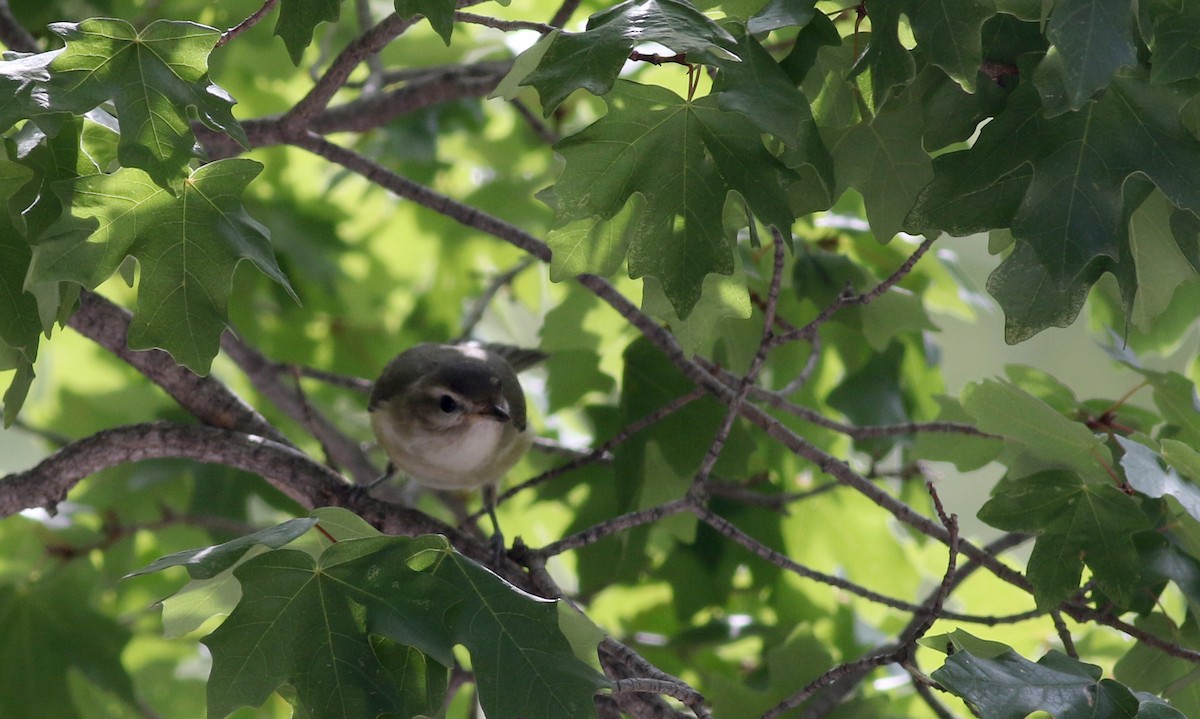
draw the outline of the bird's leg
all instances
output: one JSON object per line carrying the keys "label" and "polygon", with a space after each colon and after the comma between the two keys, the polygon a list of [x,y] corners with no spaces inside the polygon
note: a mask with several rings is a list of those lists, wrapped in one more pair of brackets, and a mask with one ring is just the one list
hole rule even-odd
{"label": "bird's leg", "polygon": [[495,562],[498,565],[505,555],[505,541],[495,512],[496,500],[496,485],[487,483],[482,489],[482,497],[485,510],[493,525],[493,534],[491,540]]}
{"label": "bird's leg", "polygon": [[373,489],[391,478],[395,473],[396,469],[393,463],[389,461],[382,475],[375,479],[365,484],[358,484],[354,485],[357,490],[364,494],[368,493]]}

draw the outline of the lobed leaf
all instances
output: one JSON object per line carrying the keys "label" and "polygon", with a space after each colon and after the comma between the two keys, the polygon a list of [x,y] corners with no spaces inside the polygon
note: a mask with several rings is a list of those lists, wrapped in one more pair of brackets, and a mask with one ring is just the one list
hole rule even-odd
{"label": "lobed leaf", "polygon": [[[905,225],[912,232],[943,230],[957,235],[1010,226],[1018,248],[991,277],[988,287],[1006,309],[1008,341],[1020,341],[1049,326],[1069,324],[1074,318],[1089,288],[1106,271],[1117,271],[1127,303],[1133,302],[1132,256],[1127,235],[1128,218],[1146,197],[1130,178],[1147,177],[1173,206],[1200,213],[1200,180],[1188,168],[1200,162],[1200,143],[1183,125],[1179,116],[1187,98],[1178,88],[1151,86],[1144,71],[1128,71],[1117,75],[1104,94],[1075,112],[1047,118],[1034,88],[1026,83],[1013,92],[1005,109],[982,130],[971,149],[942,155],[933,161],[934,180],[920,192]],[[1119,132],[1121,143],[1110,141]]]}
{"label": "lobed leaf", "polygon": [[1128,605],[1132,588],[1141,573],[1141,561],[1132,539],[1134,533],[1151,530],[1151,525],[1135,500],[1112,485],[1089,483],[1069,471],[1047,470],[1029,476],[1003,481],[978,513],[981,520],[999,529],[1037,533],[1037,539],[1027,567],[1027,575],[1034,587],[1035,600],[1040,608],[1049,610],[1066,600],[1078,589],[1083,563],[1091,567],[1098,587],[1122,606]]}
{"label": "lobed leaf", "polygon": [[1053,45],[1033,76],[1047,111],[1051,115],[1080,109],[1099,91],[1107,87],[1119,69],[1133,65],[1136,61],[1133,33],[1133,19],[1130,3],[1125,0],[1056,0],[1045,33]]}
{"label": "lobed leaf", "polygon": [[[630,277],[653,276],[662,282],[665,293],[681,318],[686,318],[700,297],[703,280],[710,273],[729,275],[734,269],[731,241],[725,236],[723,210],[729,193],[737,190],[762,221],[788,228],[792,220],[785,188],[796,175],[766,151],[757,133],[745,133],[743,115],[721,111],[712,96],[691,103],[664,88],[623,82],[606,100],[610,112],[586,129],[559,142],[556,148],[567,164],[554,189],[558,229],[580,220],[611,220],[632,200],[644,206],[631,212],[628,229],[614,236],[629,237],[628,261]],[[575,254],[598,263],[588,271],[612,271],[614,258],[611,252]],[[594,239],[597,230],[591,229],[579,239]],[[585,225],[571,230],[573,239],[586,229]],[[588,265],[571,264],[572,269],[588,269]]]}
{"label": "lobed leaf", "polygon": [[457,0],[395,0],[394,7],[397,14],[403,18],[411,18],[417,16],[424,16],[429,22],[431,26],[448,46],[453,32],[454,13],[457,7]]}
{"label": "lobed leaf", "polygon": [[112,174],[99,173],[55,186],[64,205],[72,208],[34,244],[28,282],[38,284],[73,282],[91,289],[108,279],[129,256],[142,265],[139,300],[129,334],[129,346],[136,349],[160,347],[200,374],[207,372],[227,322],[227,308],[235,268],[245,258],[290,292],[290,288],[273,255],[265,228],[246,213],[239,199],[244,188],[262,169],[256,161],[235,158],[210,163],[194,171],[177,194],[171,194],[142,170],[124,168]]}
{"label": "lobed leaf", "polygon": [[736,41],[730,33],[684,0],[627,0],[590,17],[584,33],[555,32],[537,67],[521,80],[520,84],[536,87],[547,116],[576,89],[585,89],[597,96],[607,95],[614,85],[621,69],[636,44],[655,41],[678,53],[710,53],[736,60]]}
{"label": "lobed leaf", "polygon": [[48,110],[83,114],[111,100],[122,128],[118,154],[123,166],[142,169],[158,184],[176,189],[187,175],[189,163],[194,156],[195,139],[189,125],[189,110],[194,110],[199,119],[212,129],[225,132],[247,147],[249,143],[232,113],[233,99],[208,79],[207,58],[221,34],[213,28],[189,22],[155,21],[140,31],[121,19],[91,19],[78,23],[57,23],[49,27],[66,42],[66,48],[49,63],[50,81],[45,85]]}
{"label": "lobed leaf", "polygon": [[341,0],[282,0],[280,4],[279,17],[273,33],[282,39],[294,64],[299,66],[304,51],[312,42],[314,31],[317,25],[323,22],[337,22],[340,12]]}
{"label": "lobed leaf", "polygon": [[943,666],[931,674],[933,678],[954,693],[968,700],[983,719],[1022,719],[1035,711],[1044,711],[1059,719],[1112,719],[1138,717],[1145,719],[1182,719],[1183,715],[1155,697],[1136,695],[1127,687],[1110,679],[1101,679],[1100,667],[1084,663],[1057,652],[1050,652],[1035,664],[1011,650],[996,657],[978,657],[967,651],[960,651],[949,657]]}

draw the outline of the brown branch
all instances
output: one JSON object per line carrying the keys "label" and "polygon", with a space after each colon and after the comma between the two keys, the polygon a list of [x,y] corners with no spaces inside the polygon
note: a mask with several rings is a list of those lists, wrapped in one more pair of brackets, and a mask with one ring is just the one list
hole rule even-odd
{"label": "brown branch", "polygon": [[[307,128],[319,134],[346,132],[364,132],[379,127],[398,117],[440,104],[464,98],[485,96],[494,90],[499,81],[510,69],[512,63],[501,61],[429,68],[403,74],[404,86],[369,95],[325,109],[309,119]],[[260,148],[286,143],[284,116],[270,116],[241,122],[251,148]],[[227,135],[210,129],[198,122],[192,124],[192,129],[210,159],[230,157],[245,152],[245,148]]]}
{"label": "brown branch", "polygon": [[[711,716],[704,704],[704,698],[683,681],[663,671],[649,662],[632,649],[610,637],[606,637],[599,645],[598,653],[607,675],[614,680],[642,678],[665,683],[660,687],[668,691],[660,692],[678,699],[690,708],[699,719],[706,719]],[[667,708],[667,713],[663,713],[664,705],[655,705],[650,714],[639,713],[635,716],[680,716]],[[614,698],[625,708],[624,698],[630,693],[636,696],[643,693],[634,689],[631,693],[614,691]]]}
{"label": "brown branch", "polygon": [[281,374],[286,370],[283,366],[270,361],[259,352],[229,332],[222,337],[221,348],[239,366],[257,390],[288,416],[305,428],[320,442],[335,466],[343,468],[360,484],[367,484],[382,473],[370,460],[357,442],[343,433],[310,405],[299,391],[281,380]]}
{"label": "brown branch", "polygon": [[462,224],[500,238],[522,249],[544,262],[550,262],[550,252],[548,245],[517,227],[494,216],[412,181],[393,172],[373,161],[346,148],[334,144],[315,134],[306,133],[293,139],[292,143],[358,174],[403,198],[411,200]]}
{"label": "brown branch", "polygon": [[374,27],[356,38],[338,55],[307,95],[294,105],[281,119],[281,128],[286,137],[302,134],[316,115],[325,109],[332,98],[345,83],[355,68],[367,58],[375,54],[417,22],[420,18],[404,19],[393,13]]}
{"label": "brown branch", "polygon": [[154,422],[103,430],[60,449],[29,470],[9,475],[0,481],[0,517],[5,517],[31,507],[54,507],[82,479],[97,472],[125,463],[164,458],[187,458],[206,463],[220,464],[260,475],[296,502],[307,508],[320,507],[320,500],[335,496],[344,482],[341,477],[291,447],[262,437],[224,429]]}
{"label": "brown branch", "polygon": [[17,20],[13,14],[8,0],[0,0],[0,42],[13,51],[35,53],[40,49],[34,36]]}
{"label": "brown branch", "polygon": [[803,716],[823,716],[825,708],[834,706],[846,692],[869,674],[873,669],[893,663],[909,665],[916,643],[942,614],[942,607],[952,588],[961,581],[957,571],[958,533],[956,516],[946,514],[936,491],[931,483],[927,485],[939,520],[949,536],[947,565],[942,580],[931,596],[923,602],[901,634],[897,645],[879,650],[863,658],[834,667],[815,679],[798,692],[784,699],[763,715],[763,719],[773,719],[802,705],[824,688],[839,684],[840,690],[828,697],[816,707],[812,707]]}
{"label": "brown branch", "polygon": [[[260,476],[303,507],[337,506],[349,509],[384,533],[399,535],[444,534],[458,550],[482,563],[491,563],[495,555],[490,544],[471,537],[419,511],[377,500],[347,483],[341,476],[290,446],[263,437],[220,428],[157,422],[106,429],[58,450],[32,468],[0,478],[0,519],[32,507],[54,508],[80,480],[102,470],[125,463],[164,458],[182,458],[236,468]],[[509,581],[529,591],[529,579],[515,563],[508,562],[494,567]]]}
{"label": "brown branch", "polygon": [[[600,461],[609,455],[614,448],[635,434],[667,417],[705,395],[704,391],[698,388],[688,393],[674,399],[651,413],[628,424],[597,448],[573,458],[562,465],[550,469],[505,491],[497,497],[497,505],[520,492],[552,480],[582,466]],[[471,518],[478,518],[478,513]]]}
{"label": "brown branch", "polygon": [[704,706],[703,696],[687,685],[677,680],[642,677],[635,677],[615,680],[612,689],[614,695],[630,693],[643,693],[658,694],[672,697],[693,708],[698,718],[712,717]]}
{"label": "brown branch", "polygon": [[259,9],[232,28],[224,32],[218,40],[213,49],[221,47],[262,20],[267,14],[273,10],[279,0],[266,0]]}
{"label": "brown branch", "polygon": [[925,239],[893,273],[870,290],[864,293],[856,293],[849,288],[819,313],[817,317],[801,328],[779,335],[776,339],[776,344],[784,344],[792,341],[811,338],[823,324],[833,317],[836,313],[847,307],[865,305],[882,295],[906,277],[935,241],[937,237],[930,237]]}
{"label": "brown branch", "polygon": [[693,508],[694,500],[690,497],[683,497],[650,508],[629,512],[612,518],[545,546],[535,552],[542,557],[549,557],[590,545],[619,532],[639,526],[652,523]]}
{"label": "brown branch", "polygon": [[221,383],[211,377],[201,377],[176,363],[170,355],[160,350],[131,350],[126,346],[130,317],[128,312],[95,293],[83,290],[79,307],[69,320],[69,326],[108,350],[164,389],[183,408],[204,423],[212,426],[265,437],[288,445],[288,440],[260,414]]}
{"label": "brown branch", "polygon": [[551,25],[532,21],[510,20],[503,20],[496,18],[457,10],[454,15],[456,21],[466,23],[475,24],[508,32],[519,30],[532,30],[545,35],[558,29]]}

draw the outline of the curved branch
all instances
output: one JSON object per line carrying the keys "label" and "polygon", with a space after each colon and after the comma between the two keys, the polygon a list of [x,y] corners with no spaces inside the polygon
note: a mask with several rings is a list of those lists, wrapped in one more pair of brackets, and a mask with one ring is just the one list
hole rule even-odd
{"label": "curved branch", "polygon": [[0,481],[0,518],[33,507],[54,507],[82,479],[97,472],[125,463],[164,458],[187,458],[202,462],[220,464],[258,474],[299,504],[310,509],[339,494],[344,482],[339,475],[316,463],[294,448],[259,436],[211,427],[154,422],[107,429],[63,447],[29,470],[9,475]]}
{"label": "curved branch", "polygon": [[81,295],[80,305],[68,322],[70,327],[107,349],[161,387],[183,408],[204,423],[212,426],[264,437],[283,444],[291,443],[258,412],[220,382],[211,377],[201,377],[176,363],[170,355],[160,350],[131,350],[126,346],[131,314],[99,295],[85,290]]}
{"label": "curved branch", "polygon": [[[106,429],[61,448],[32,468],[0,478],[0,519],[32,507],[54,508],[80,480],[99,471],[125,463],[164,458],[184,458],[236,468],[260,476],[303,507],[338,506],[352,511],[384,533],[397,535],[444,534],[459,551],[485,564],[495,557],[491,546],[419,511],[374,499],[345,481],[343,477],[294,448],[260,436],[207,426],[155,422]],[[529,578],[512,562],[497,568],[506,579],[529,591]]]}

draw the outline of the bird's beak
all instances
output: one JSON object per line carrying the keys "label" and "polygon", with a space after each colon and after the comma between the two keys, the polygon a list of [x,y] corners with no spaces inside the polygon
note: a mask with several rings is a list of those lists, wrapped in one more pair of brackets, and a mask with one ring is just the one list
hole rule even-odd
{"label": "bird's beak", "polygon": [[507,422],[511,421],[511,415],[503,408],[494,404],[488,404],[479,412],[483,416],[501,422]]}

